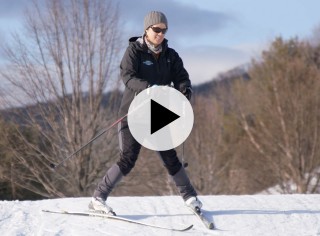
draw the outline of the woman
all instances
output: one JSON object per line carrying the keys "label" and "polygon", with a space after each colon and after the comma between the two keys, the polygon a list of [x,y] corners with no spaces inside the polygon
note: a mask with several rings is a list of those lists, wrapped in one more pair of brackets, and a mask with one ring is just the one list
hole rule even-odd
{"label": "woman", "polygon": [[[141,37],[136,37],[130,38],[128,47],[124,55],[120,65],[121,77],[124,83],[125,88],[119,112],[120,117],[124,116],[128,111],[130,105],[136,94],[149,87],[155,85],[169,85],[173,83],[174,87],[182,93],[190,100],[192,91],[188,73],[183,66],[183,62],[179,56],[173,49],[168,47],[167,41],[164,36],[168,29],[168,24],[166,16],[162,12],[152,11],[145,16],[144,23],[144,35]],[[127,120],[125,119],[118,125],[120,153],[120,158],[118,162],[111,167],[98,185],[94,192],[93,197],[89,205],[89,209],[92,210],[115,215],[111,207],[106,204],[107,198],[117,183],[132,170],[138,157],[141,147],[141,145],[134,139],[129,130]],[[171,176],[187,206],[194,208],[202,208],[202,203],[197,199],[197,194],[190,181],[182,165],[177,156],[176,151],[173,149],[165,151],[159,151],[159,154],[168,172]]]}

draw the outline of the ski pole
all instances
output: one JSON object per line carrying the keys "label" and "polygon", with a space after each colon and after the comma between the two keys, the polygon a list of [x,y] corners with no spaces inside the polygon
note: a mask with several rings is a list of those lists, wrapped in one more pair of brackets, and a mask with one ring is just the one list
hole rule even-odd
{"label": "ski pole", "polygon": [[56,166],[54,163],[50,163],[50,167],[53,169],[57,168],[58,167],[75,155],[85,148],[94,141],[108,131],[112,128],[117,124],[123,120],[129,114],[126,114],[117,120],[107,128],[102,131],[97,135],[93,138],[87,143],[81,147],[76,151],[71,154],[59,163]]}
{"label": "ski pole", "polygon": [[188,166],[188,162],[185,162],[184,158],[185,152],[185,145],[183,144],[185,144],[183,141],[182,148],[182,162],[183,168],[187,168]]}
{"label": "ski pole", "polygon": [[113,127],[120,122],[130,114],[134,113],[135,112],[148,102],[148,100],[146,100],[146,101],[140,104],[134,109],[129,113],[128,113],[117,120],[107,128],[100,132],[99,134],[92,138],[89,142],[82,146],[76,151],[74,152],[64,159],[59,163],[58,164],[50,163],[49,167],[50,166],[53,169],[55,169],[61,165],[75,155],[85,148],[98,138],[108,131]]}
{"label": "ski pole", "polygon": [[[183,168],[187,168],[188,166],[188,162],[185,162],[185,140],[182,144],[182,162]],[[183,102],[183,109],[182,107],[183,112],[183,116],[187,115],[184,113],[186,113],[185,108],[186,110],[185,105],[186,107],[185,102]]]}

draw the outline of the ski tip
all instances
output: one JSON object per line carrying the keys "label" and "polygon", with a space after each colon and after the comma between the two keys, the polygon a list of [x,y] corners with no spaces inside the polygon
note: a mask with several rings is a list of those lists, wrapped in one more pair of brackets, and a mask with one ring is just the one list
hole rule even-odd
{"label": "ski tip", "polygon": [[181,231],[187,231],[193,228],[193,225],[191,225],[186,228]]}

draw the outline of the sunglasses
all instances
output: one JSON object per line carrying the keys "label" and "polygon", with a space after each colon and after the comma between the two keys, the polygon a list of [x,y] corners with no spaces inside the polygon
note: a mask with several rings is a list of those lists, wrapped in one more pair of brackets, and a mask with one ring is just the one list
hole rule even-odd
{"label": "sunglasses", "polygon": [[162,34],[166,34],[167,30],[167,28],[163,29],[158,27],[152,27],[151,25],[151,29],[156,33],[160,33],[161,31]]}

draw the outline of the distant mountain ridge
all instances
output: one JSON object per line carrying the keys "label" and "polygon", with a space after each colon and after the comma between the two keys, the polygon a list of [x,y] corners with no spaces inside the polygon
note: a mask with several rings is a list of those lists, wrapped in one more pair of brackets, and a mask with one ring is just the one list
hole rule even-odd
{"label": "distant mountain ridge", "polygon": [[[194,94],[196,95],[207,96],[210,94],[215,94],[216,90],[220,87],[230,86],[233,81],[240,78],[249,79],[249,76],[246,69],[243,67],[237,67],[226,72],[219,74],[218,76],[207,82],[196,85],[193,86]],[[104,94],[102,99],[101,106],[109,109],[113,112],[117,112],[121,102],[122,93],[119,89],[115,89]],[[0,114],[6,121],[10,120],[18,123],[23,123],[20,117],[16,115],[16,111],[22,111],[24,115],[27,109],[36,111],[38,105],[30,105],[27,107],[19,107],[0,110]],[[88,98],[84,92],[84,100]],[[41,105],[47,105],[50,103],[43,103]],[[71,95],[69,95],[68,99],[71,99]]]}
{"label": "distant mountain ridge", "polygon": [[248,69],[244,66],[240,66],[232,69],[223,73],[220,73],[218,76],[207,82],[202,83],[198,85],[193,86],[193,89],[196,94],[199,95],[205,96],[211,93],[214,93],[217,88],[218,90],[220,86],[224,87],[226,86],[230,86],[234,80],[236,80],[240,78],[247,80],[250,78],[248,73]]}

